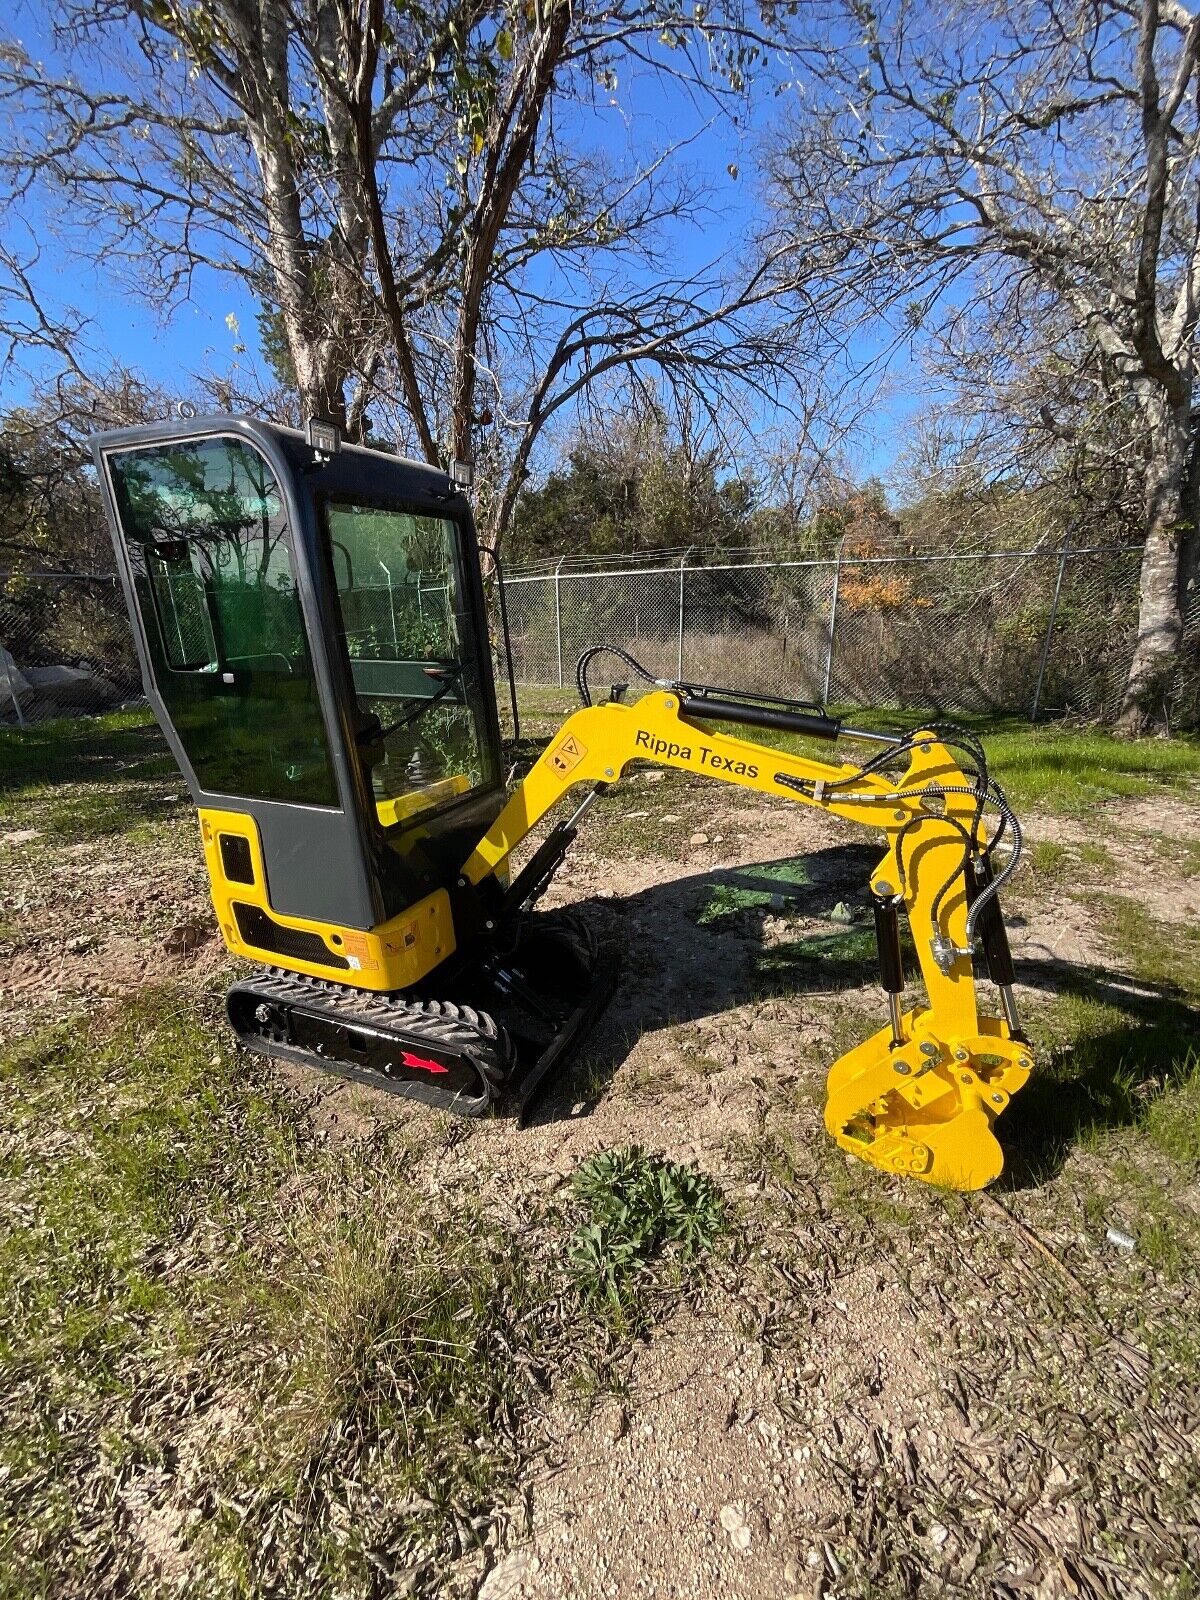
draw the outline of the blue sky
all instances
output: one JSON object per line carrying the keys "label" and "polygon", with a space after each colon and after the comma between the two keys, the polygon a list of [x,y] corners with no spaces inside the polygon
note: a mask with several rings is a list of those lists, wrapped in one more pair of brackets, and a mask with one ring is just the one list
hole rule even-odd
{"label": "blue sky", "polygon": [[[167,310],[153,303],[146,293],[76,253],[65,220],[41,215],[31,195],[20,217],[7,223],[19,245],[23,228],[36,230],[41,253],[35,280],[50,307],[71,307],[89,319],[85,339],[91,364],[107,357],[138,370],[157,385],[186,387],[191,374],[222,374],[237,360],[244,367],[257,359],[256,301],[232,274],[199,273],[189,299]],[[765,130],[781,115],[780,99],[763,93],[748,126],[739,131],[722,119],[698,134],[684,158],[713,184],[715,196],[703,226],[678,226],[668,240],[672,259],[680,271],[697,269],[737,251],[760,213],[756,156]],[[580,136],[619,162],[645,158],[647,151],[701,124],[701,118],[679,90],[634,80],[618,86],[615,106],[601,108],[580,122]],[[915,408],[914,386],[893,380],[871,435],[864,437],[856,466],[862,472],[885,472],[895,453],[906,416]],[[7,25],[36,59],[53,57],[43,0],[17,0]],[[21,402],[28,394],[28,379],[13,373],[0,382],[0,407]],[[246,355],[235,356],[234,346],[239,340],[248,347]],[[230,314],[237,319],[237,334],[226,325]],[[739,171],[736,179],[727,171],[732,163]]]}

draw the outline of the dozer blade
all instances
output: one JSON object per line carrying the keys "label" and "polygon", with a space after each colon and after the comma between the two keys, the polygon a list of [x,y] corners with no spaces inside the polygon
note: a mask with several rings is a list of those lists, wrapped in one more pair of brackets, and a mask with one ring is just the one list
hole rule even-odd
{"label": "dozer blade", "polygon": [[612,948],[599,945],[584,924],[574,918],[550,913],[522,918],[506,951],[486,949],[449,963],[434,975],[436,981],[400,995],[378,995],[273,969],[233,986],[227,998],[228,1015],[241,1043],[250,1050],[333,1073],[464,1116],[480,1117],[496,1104],[511,1104],[523,1120],[554,1069],[565,1063],[612,993],[618,968]]}
{"label": "dozer blade", "polygon": [[514,1046],[514,1063],[506,1087],[506,1098],[512,1103],[523,1126],[543,1092],[549,1087],[555,1071],[568,1063],[614,992],[620,970],[616,947],[608,941],[596,941],[588,925],[578,918],[550,913],[528,918],[524,934],[511,963],[503,964],[497,977],[504,986],[503,1001],[496,1006]]}
{"label": "dozer blade", "polygon": [[828,1076],[825,1127],[843,1150],[877,1167],[943,1187],[964,1190],[980,1189],[1000,1175],[1004,1155],[992,1129],[996,1118],[1028,1078],[1032,1063],[1028,1046],[999,1019],[981,1019],[981,1033],[970,1038],[941,1040],[929,1029],[929,1012],[913,1012],[903,1016],[904,1045],[895,1048],[890,1027],[883,1029],[836,1061]]}

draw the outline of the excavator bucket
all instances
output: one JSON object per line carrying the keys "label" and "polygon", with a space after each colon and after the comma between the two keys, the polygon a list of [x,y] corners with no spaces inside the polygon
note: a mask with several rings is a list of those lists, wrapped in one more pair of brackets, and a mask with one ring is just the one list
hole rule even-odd
{"label": "excavator bucket", "polygon": [[901,1026],[908,1043],[897,1049],[891,1027],[884,1028],[841,1057],[828,1073],[824,1125],[844,1151],[886,1172],[912,1177],[938,1186],[962,1190],[978,1190],[997,1178],[1003,1167],[1003,1153],[993,1130],[996,1119],[1028,1078],[1032,1063],[1027,1044],[1010,1036],[1006,1024],[998,1018],[981,1018],[981,1033],[946,1046],[933,1032],[928,1012],[902,1013]]}

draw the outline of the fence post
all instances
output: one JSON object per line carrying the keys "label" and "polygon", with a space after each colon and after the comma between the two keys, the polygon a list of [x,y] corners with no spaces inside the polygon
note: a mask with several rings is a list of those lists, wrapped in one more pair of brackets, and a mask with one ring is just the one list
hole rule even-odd
{"label": "fence post", "polygon": [[677,681],[682,681],[683,675],[684,648],[685,612],[685,568],[688,551],[685,551],[680,561],[679,578],[678,638],[677,643]]}
{"label": "fence post", "polygon": [[560,575],[562,563],[565,557],[560,557],[554,575],[557,669],[557,684],[559,688],[563,688],[563,652],[560,585]]}
{"label": "fence post", "polygon": [[[12,674],[13,668],[9,667],[10,655],[4,654],[4,671],[7,689],[15,711],[18,726],[25,727],[25,720]],[[3,652],[4,647],[0,645],[0,652]]]}
{"label": "fence post", "polygon": [[821,707],[827,706],[830,692],[832,664],[835,645],[835,634],[843,548],[846,536],[844,533],[839,543],[835,563],[835,571],[830,614],[829,633],[823,683]]}
{"label": "fence post", "polygon": [[[388,585],[390,617],[393,633],[393,648],[398,658],[398,632],[391,570],[381,558],[377,558],[378,564],[385,573]],[[420,609],[421,585],[421,575],[418,571],[417,590]],[[423,610],[421,614],[423,620]]]}
{"label": "fence post", "polygon": [[1060,556],[1057,576],[1048,623],[1030,715],[1030,723],[1036,723],[1055,625],[1068,554],[1068,546],[1064,543]]}

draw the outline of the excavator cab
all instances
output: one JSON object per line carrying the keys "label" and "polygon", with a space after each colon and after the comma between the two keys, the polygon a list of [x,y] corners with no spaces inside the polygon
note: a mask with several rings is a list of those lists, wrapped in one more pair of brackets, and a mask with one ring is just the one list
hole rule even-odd
{"label": "excavator cab", "polygon": [[95,447],[116,527],[118,553],[150,700],[202,811],[237,811],[254,823],[271,888],[273,910],[287,918],[368,930],[402,910],[459,863],[503,803],[499,729],[475,533],[467,503],[444,473],[380,453],[347,446],[325,456],[295,432],[258,422],[219,418],[200,424],[151,426],[104,435]]}
{"label": "excavator cab", "polygon": [[[269,980],[299,996],[295,975],[312,981],[299,1031],[294,1007],[243,987],[230,993],[230,1016],[246,1044],[328,1066],[462,1110],[483,1110],[518,1064],[527,1078],[551,1045],[564,1046],[563,1025],[582,1026],[594,952],[567,929],[560,961],[547,963],[546,938],[539,938],[540,973],[525,980],[512,949],[486,972],[463,970],[485,920],[474,895],[457,907],[459,868],[505,803],[497,703],[476,534],[468,501],[446,473],[390,454],[343,444],[326,428],[315,443],[299,432],[251,419],[220,416],[115,431],[96,437],[94,448],[147,694],[197,804],[216,912],[230,950],[281,971]],[[402,1018],[377,1001],[371,1037],[356,1032],[362,1009],[320,982],[386,995],[417,993],[417,1007],[442,1007],[415,1043],[389,1051],[386,1034]],[[497,1009],[499,984],[506,1013],[528,1008],[498,1053],[492,1034],[474,1041],[470,1014],[485,1002]],[[436,1057],[428,1033],[481,1047],[480,1064]],[[434,970],[451,982],[458,1003],[425,993]],[[524,1063],[509,1060],[515,1038],[526,1044]]]}
{"label": "excavator cab", "polygon": [[[834,1062],[827,1079],[826,1128],[843,1150],[886,1171],[959,1188],[979,1188],[1003,1167],[992,1125],[1033,1067],[1016,1012],[1013,966],[997,895],[1019,858],[1021,830],[974,734],[940,721],[897,733],[848,728],[821,708],[774,695],[655,678],[618,645],[600,642],[582,655],[576,672],[583,706],[566,721],[518,784],[506,784],[476,532],[466,497],[441,470],[346,444],[324,423],[302,433],[249,419],[217,415],[100,434],[93,447],[147,694],[196,802],[214,907],[227,948],[258,966],[229,990],[228,1018],[249,1050],[314,1066],[472,1116],[505,1099],[523,1112],[605,1003],[617,979],[614,952],[573,914],[535,911],[594,799],[632,766],[649,761],[857,822],[884,842],[870,886],[888,1024]],[[732,735],[735,726],[868,747],[869,753],[834,761]],[[588,670],[605,653],[646,686],[639,700],[593,703]],[[512,858],[543,818],[580,786],[584,796],[512,873]],[[907,915],[925,997],[906,1009],[899,911]],[[979,956],[998,991],[999,1013],[980,1010],[974,970]]]}

